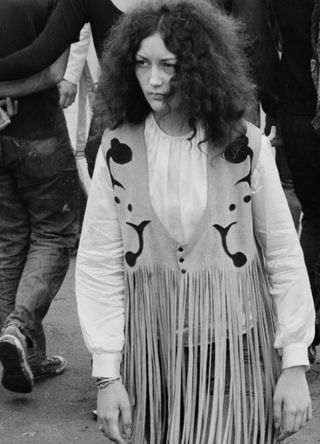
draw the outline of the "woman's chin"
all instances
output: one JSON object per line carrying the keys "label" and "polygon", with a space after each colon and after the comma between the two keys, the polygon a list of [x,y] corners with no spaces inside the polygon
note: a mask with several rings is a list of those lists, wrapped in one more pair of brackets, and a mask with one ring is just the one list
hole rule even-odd
{"label": "woman's chin", "polygon": [[161,116],[165,114],[167,110],[167,106],[164,104],[160,102],[154,102],[150,104],[150,106],[153,112],[154,113]]}

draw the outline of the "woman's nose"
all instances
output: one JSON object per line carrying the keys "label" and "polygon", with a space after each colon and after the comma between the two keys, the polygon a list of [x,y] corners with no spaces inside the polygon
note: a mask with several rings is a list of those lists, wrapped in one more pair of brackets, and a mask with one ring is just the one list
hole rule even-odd
{"label": "woman's nose", "polygon": [[161,74],[159,69],[156,67],[152,67],[151,70],[150,74],[149,83],[152,86],[161,86],[162,82]]}

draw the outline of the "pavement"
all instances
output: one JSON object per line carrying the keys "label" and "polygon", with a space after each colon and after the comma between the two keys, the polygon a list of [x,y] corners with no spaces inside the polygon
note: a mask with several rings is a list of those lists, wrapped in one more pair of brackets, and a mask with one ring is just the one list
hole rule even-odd
{"label": "pavement", "polygon": [[[64,374],[36,384],[32,393],[27,395],[15,394],[4,389],[0,385],[0,444],[68,444],[72,443],[87,444],[112,444],[98,431],[97,424],[91,413],[96,404],[96,395],[95,382],[90,376],[90,357],[84,344],[77,317],[74,287],[74,276],[75,258],[72,258],[71,265],[63,285],[55,299],[46,318],[45,323],[49,354],[61,354],[68,360],[68,368]],[[313,402],[313,417],[303,430],[284,442],[288,444],[313,444],[320,443],[320,362],[316,362],[307,373]],[[320,348],[317,353],[320,357]]]}
{"label": "pavement", "polygon": [[0,444],[68,444],[73,443],[90,444],[111,443],[97,430],[97,424],[91,413],[96,404],[96,395],[95,382],[90,376],[90,357],[83,341],[77,316],[74,286],[74,274],[75,258],[72,258],[69,270],[63,285],[53,302],[45,321],[45,329],[47,338],[48,354],[61,354],[67,359],[68,367],[64,374],[37,383],[32,393],[27,395],[11,393],[0,386]]}

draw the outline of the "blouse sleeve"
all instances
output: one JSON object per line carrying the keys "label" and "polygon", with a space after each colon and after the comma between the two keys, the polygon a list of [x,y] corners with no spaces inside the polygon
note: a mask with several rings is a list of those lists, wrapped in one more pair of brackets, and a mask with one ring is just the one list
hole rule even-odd
{"label": "blouse sleeve", "polygon": [[94,0],[59,0],[57,5],[53,11],[42,33],[28,46],[12,54],[0,59],[0,81],[7,80],[12,80],[24,78],[39,72],[51,65],[72,43],[78,40],[80,31],[84,25],[89,20],[88,1]]}
{"label": "blouse sleeve", "polygon": [[115,206],[112,186],[106,163],[100,148],[97,158],[95,169],[90,189],[78,252],[76,268],[76,297],[80,324],[85,342],[93,357],[93,364],[92,375],[96,377],[118,377],[120,373],[121,354],[124,342],[124,288],[123,265],[123,245]]}
{"label": "blouse sleeve", "polygon": [[88,54],[89,47],[91,36],[91,30],[90,25],[88,22],[82,29],[80,34],[79,41],[71,45],[68,62],[63,78],[68,81],[76,85],[80,82],[80,80],[84,67]]}
{"label": "blouse sleeve", "polygon": [[277,169],[271,150],[269,140],[263,135],[260,155],[252,179],[252,188],[253,214],[255,234],[264,254],[270,293],[274,300],[276,308],[277,324],[274,346],[278,349],[282,358],[282,368],[286,368],[301,365],[309,366],[307,349],[313,339],[314,333],[314,307],[309,282],[302,251],[286,199],[280,181]]}

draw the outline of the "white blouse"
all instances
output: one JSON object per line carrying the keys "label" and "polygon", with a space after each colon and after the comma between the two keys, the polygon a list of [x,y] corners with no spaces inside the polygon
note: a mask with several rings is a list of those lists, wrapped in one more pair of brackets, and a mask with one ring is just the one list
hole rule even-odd
{"label": "white blouse", "polygon": [[[124,251],[109,172],[101,151],[99,151],[89,194],[77,259],[76,272],[76,294],[79,318],[84,340],[93,357],[92,376],[118,376],[124,342],[124,282],[123,259]],[[307,348],[312,341],[314,333],[314,311],[312,297],[302,252],[287,203],[281,185],[268,139],[263,135],[261,152],[252,179],[252,199],[255,234],[264,254],[271,296],[274,300],[277,312],[277,327],[274,345],[282,356],[282,368],[300,365],[308,366]],[[188,136],[178,137],[169,136],[160,129],[151,115],[146,122],[145,130],[149,175],[149,189],[152,205],[158,217],[173,237],[180,242],[186,242],[195,230],[205,208],[207,195],[206,146],[202,143],[198,149],[198,141],[203,139],[201,132],[189,143]]]}
{"label": "white blouse", "polygon": [[201,144],[197,150],[199,142],[204,139],[203,131],[198,128],[196,135],[191,141],[187,140],[193,133],[183,136],[169,136],[159,128],[152,114],[146,119],[145,136],[147,151],[149,182],[149,191],[152,205],[158,217],[174,239],[180,243],[184,243],[189,240],[201,219],[206,206],[207,192],[207,144]]}

